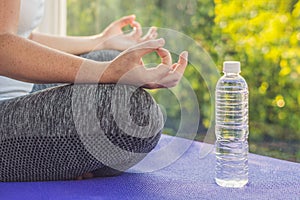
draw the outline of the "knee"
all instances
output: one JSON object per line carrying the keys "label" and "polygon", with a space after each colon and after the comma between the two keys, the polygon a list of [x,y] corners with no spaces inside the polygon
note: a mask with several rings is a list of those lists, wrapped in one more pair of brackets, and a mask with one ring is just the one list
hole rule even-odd
{"label": "knee", "polygon": [[[163,116],[159,107],[149,93],[142,89],[118,84],[110,95],[106,94],[106,97],[110,97],[110,101],[102,112],[102,114],[107,116],[100,119],[103,131],[106,128],[105,135],[113,145],[107,148],[111,152],[110,155],[114,157],[112,162],[108,161],[109,165],[108,166],[119,171],[124,171],[136,164],[146,156],[149,152],[155,148],[159,140],[163,126]],[[110,122],[106,121],[111,118]]]}
{"label": "knee", "polygon": [[[123,148],[129,151],[141,153],[148,153],[153,149],[158,141],[163,125],[163,116],[159,107],[149,93],[142,89],[131,86],[121,85],[107,85],[107,87],[113,87],[113,89],[109,89],[110,93],[106,93],[105,98],[100,98],[100,103],[103,105],[108,105],[103,108],[99,108],[100,118],[102,129],[106,129],[111,126],[111,130],[106,130],[106,135],[112,139],[113,139],[112,135],[118,135],[122,137],[123,141],[115,142],[116,143],[123,143]],[[110,123],[108,123],[107,119],[111,119]]]}
{"label": "knee", "polygon": [[157,104],[153,98],[149,93],[144,90],[140,88],[136,89],[137,88],[131,88],[127,90],[132,91],[127,95],[131,96],[126,100],[129,101],[130,108],[129,113],[129,114],[132,119],[133,123],[137,125],[138,126],[144,127],[148,127],[150,131],[152,131],[156,132],[157,130],[161,130],[163,127],[163,116],[159,106]]}
{"label": "knee", "polygon": [[[130,86],[109,84],[101,84],[97,86],[76,86],[84,88],[78,92],[80,103],[87,109],[82,109],[86,114],[77,113],[76,123],[79,124],[77,130],[86,149],[90,154],[103,164],[118,171],[124,171],[137,163],[147,155],[158,143],[163,125],[163,116],[159,107],[149,93],[142,89]],[[88,99],[93,99],[94,106],[88,105],[92,102]],[[86,137],[79,133],[87,133]]]}

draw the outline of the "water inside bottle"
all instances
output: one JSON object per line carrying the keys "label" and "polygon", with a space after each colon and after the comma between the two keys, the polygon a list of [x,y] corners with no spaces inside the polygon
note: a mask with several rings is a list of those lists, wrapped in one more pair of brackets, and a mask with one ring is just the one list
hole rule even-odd
{"label": "water inside bottle", "polygon": [[217,184],[224,187],[243,187],[248,181],[248,141],[247,143],[248,135],[248,91],[246,83],[244,79],[238,75],[236,76],[228,77],[224,77],[219,80],[216,90],[216,125],[215,130],[217,139],[216,144],[216,172],[215,179]]}

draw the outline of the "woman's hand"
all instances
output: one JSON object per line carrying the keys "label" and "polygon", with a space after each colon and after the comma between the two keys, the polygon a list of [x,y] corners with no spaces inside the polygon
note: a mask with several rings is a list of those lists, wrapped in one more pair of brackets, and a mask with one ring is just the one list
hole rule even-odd
{"label": "woman's hand", "polygon": [[[126,16],[110,24],[100,35],[96,36],[99,40],[100,41],[99,48],[102,48],[118,50],[122,51],[126,49],[139,43],[154,39],[157,37],[156,27],[151,27],[146,35],[143,38],[142,35],[143,35],[141,25],[136,21],[135,20],[135,15],[129,15],[131,16]],[[130,25],[133,29],[134,30],[129,33],[124,33],[122,29],[124,27],[128,25]]]}
{"label": "woman's hand", "polygon": [[[183,52],[180,54],[178,62],[173,64],[171,56],[168,50],[162,48],[166,42],[162,39],[156,40],[150,40],[139,44],[135,46],[130,48],[123,52],[108,65],[101,77],[100,82],[110,82],[134,85],[138,87],[142,87],[150,89],[161,88],[167,88],[176,86],[182,77],[184,72],[187,65],[188,52]],[[154,68],[146,68],[143,63],[142,58],[145,55],[152,52],[156,52],[161,58],[161,63]]]}

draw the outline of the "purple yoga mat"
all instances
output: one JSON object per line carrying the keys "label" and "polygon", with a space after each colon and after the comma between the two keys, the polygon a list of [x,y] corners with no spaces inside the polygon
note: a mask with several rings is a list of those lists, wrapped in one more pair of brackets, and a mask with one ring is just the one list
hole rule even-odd
{"label": "purple yoga mat", "polygon": [[[252,154],[249,155],[249,183],[243,188],[238,189],[228,188],[223,188],[216,185],[214,181],[214,171],[215,157],[213,152],[201,159],[202,143],[189,141],[184,139],[176,138],[176,145],[185,144],[192,144],[177,160],[175,152],[179,149],[174,149],[175,153],[171,151],[166,151],[152,161],[149,157],[149,163],[153,162],[153,166],[161,161],[162,163],[173,157],[176,161],[171,162],[165,166],[159,166],[161,169],[143,173],[131,173],[131,171],[136,171],[143,169],[152,170],[156,167],[134,169],[117,177],[101,178],[95,178],[87,180],[77,181],[34,182],[14,183],[0,183],[0,199],[3,200],[44,200],[78,200],[125,199],[143,199],[147,200],[156,199],[168,200],[185,199],[240,199],[300,199],[300,164]],[[154,152],[158,152],[173,141],[175,137],[166,136],[162,136],[160,143]]]}

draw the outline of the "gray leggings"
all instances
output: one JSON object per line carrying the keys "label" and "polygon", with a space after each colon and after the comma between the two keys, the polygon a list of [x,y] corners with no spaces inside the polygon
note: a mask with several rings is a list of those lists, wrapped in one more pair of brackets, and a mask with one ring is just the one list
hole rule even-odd
{"label": "gray leggings", "polygon": [[[155,146],[159,140],[163,122],[162,115],[159,108],[150,95],[142,89],[124,85],[104,84],[78,84],[74,85],[62,85],[53,87],[53,85],[36,85],[32,94],[0,102],[0,181],[37,181],[60,180],[69,180],[88,172],[92,172],[96,176],[111,176],[121,173],[143,159]],[[97,60],[112,59],[117,52],[102,51],[93,53],[83,56],[92,59]]]}

